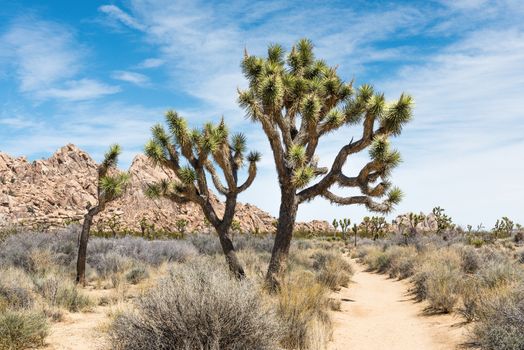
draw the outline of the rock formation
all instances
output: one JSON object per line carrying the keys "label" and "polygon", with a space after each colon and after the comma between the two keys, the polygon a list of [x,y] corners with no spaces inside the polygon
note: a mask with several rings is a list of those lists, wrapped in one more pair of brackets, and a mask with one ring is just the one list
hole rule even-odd
{"label": "rock formation", "polygon": [[[61,148],[48,159],[29,162],[24,157],[14,158],[0,151],[0,227],[14,225],[50,230],[62,227],[74,222],[81,222],[88,203],[94,204],[96,189],[95,182],[97,164],[89,155],[70,143]],[[191,203],[183,205],[175,204],[165,199],[153,200],[146,197],[143,191],[146,184],[160,179],[166,176],[160,168],[153,167],[144,155],[138,154],[129,168],[131,175],[131,183],[125,195],[109,205],[106,210],[94,221],[95,230],[110,232],[160,230],[171,232],[178,231],[177,223],[183,220],[188,223],[185,228],[186,232],[209,230],[198,207]],[[275,218],[253,205],[238,203],[236,216],[242,231],[259,232],[274,232]],[[322,221],[297,224],[298,229],[310,231],[321,231],[329,229],[329,223]],[[216,199],[217,210],[221,210],[221,203]]]}

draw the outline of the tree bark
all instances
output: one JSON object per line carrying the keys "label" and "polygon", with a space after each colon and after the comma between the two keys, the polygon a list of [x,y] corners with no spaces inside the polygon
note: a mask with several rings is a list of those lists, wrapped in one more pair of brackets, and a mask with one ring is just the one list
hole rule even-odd
{"label": "tree bark", "polygon": [[276,235],[271,258],[266,277],[266,282],[270,291],[274,292],[280,288],[280,284],[279,279],[285,271],[294,227],[298,208],[298,202],[294,190],[292,191],[282,191],[280,209]]}
{"label": "tree bark", "polygon": [[221,229],[217,230],[222,249],[224,254],[230,270],[239,281],[245,278],[245,272],[238,258],[232,241],[229,234],[229,228],[224,228],[226,229]]}
{"label": "tree bark", "polygon": [[85,274],[86,262],[87,248],[90,230],[94,216],[99,212],[99,207],[97,206],[90,209],[85,215],[81,233],[80,238],[78,254],[77,261],[77,270],[76,283],[85,286]]}

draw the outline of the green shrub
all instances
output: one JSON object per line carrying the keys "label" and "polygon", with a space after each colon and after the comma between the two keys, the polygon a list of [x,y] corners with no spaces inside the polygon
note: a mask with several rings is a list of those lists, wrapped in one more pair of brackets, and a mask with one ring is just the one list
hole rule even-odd
{"label": "green shrub", "polygon": [[25,310],[14,311],[12,310],[8,310],[0,313],[0,350],[13,350],[24,349],[43,345],[44,340],[47,334],[48,327],[45,315],[37,312]]}

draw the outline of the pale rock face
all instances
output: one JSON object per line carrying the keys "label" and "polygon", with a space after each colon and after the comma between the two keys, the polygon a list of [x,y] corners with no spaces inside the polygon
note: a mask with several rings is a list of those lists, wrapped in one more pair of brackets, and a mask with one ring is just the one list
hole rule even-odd
{"label": "pale rock face", "polygon": [[[434,214],[432,213],[427,215],[420,213],[424,216],[423,220],[417,224],[417,231],[422,233],[427,232],[433,232],[437,230],[438,225]],[[397,232],[403,227],[405,228],[410,227],[409,213],[398,215],[391,225],[392,231]]]}
{"label": "pale rock face", "polygon": [[[97,164],[89,155],[70,143],[61,148],[48,159],[29,162],[23,157],[15,158],[0,152],[0,226],[17,225],[46,229],[55,229],[76,221],[82,221],[88,204],[96,204],[96,184]],[[198,206],[192,203],[181,205],[165,199],[151,200],[145,196],[144,191],[147,184],[161,179],[167,176],[162,169],[152,165],[143,154],[138,154],[129,169],[131,176],[130,185],[124,196],[108,205],[105,211],[95,218],[94,225],[97,230],[111,231],[111,227],[117,231],[128,230],[141,232],[145,224],[158,230],[176,231],[176,220],[187,219],[187,231],[206,231],[203,214]],[[243,231],[260,232],[274,232],[275,218],[253,205],[238,203],[236,217]],[[298,223],[296,228],[314,231],[329,230],[329,224],[324,221],[313,221],[309,223]],[[216,209],[221,214],[224,206],[214,197]]]}

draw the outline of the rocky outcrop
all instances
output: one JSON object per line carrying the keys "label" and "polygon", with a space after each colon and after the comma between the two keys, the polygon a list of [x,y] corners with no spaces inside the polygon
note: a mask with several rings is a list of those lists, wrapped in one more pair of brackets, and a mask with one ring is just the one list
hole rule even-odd
{"label": "rocky outcrop", "polygon": [[[435,232],[437,229],[437,221],[434,214],[432,213],[426,215],[423,213],[418,214],[423,217],[422,221],[418,222],[416,226],[416,231],[422,233],[431,232]],[[397,216],[393,221],[390,226],[391,232],[401,232],[404,230],[411,228],[413,224],[410,219],[410,213],[406,213]]]}
{"label": "rocky outcrop", "polygon": [[[70,143],[60,149],[48,159],[29,162],[24,157],[14,158],[0,151],[0,226],[17,225],[43,229],[54,229],[82,220],[88,204],[95,204],[96,187],[95,185],[97,164],[89,155]],[[209,229],[204,221],[204,217],[199,207],[192,203],[181,205],[164,199],[152,200],[146,197],[143,191],[146,184],[167,177],[160,168],[152,166],[144,155],[138,154],[130,165],[131,182],[126,194],[121,198],[109,204],[105,211],[94,220],[95,229],[103,231],[130,231],[141,232],[152,230],[177,231],[177,222],[188,222],[184,230],[192,231]],[[263,232],[274,232],[275,218],[253,205],[238,203],[236,217],[242,231]],[[329,224],[323,221],[314,221],[310,223],[301,223],[297,225],[298,229],[313,231],[328,230]],[[219,212],[224,209],[216,197],[215,206]]]}

